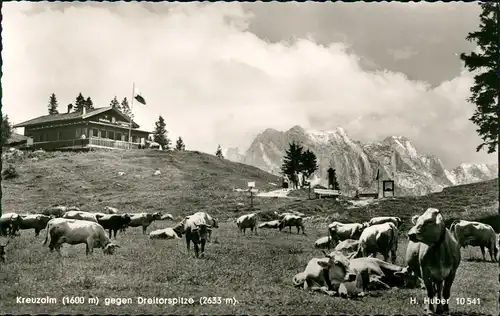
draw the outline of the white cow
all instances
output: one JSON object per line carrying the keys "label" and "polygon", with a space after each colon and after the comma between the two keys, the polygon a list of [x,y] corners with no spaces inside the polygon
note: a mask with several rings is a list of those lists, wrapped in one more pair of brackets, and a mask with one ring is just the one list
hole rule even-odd
{"label": "white cow", "polygon": [[98,223],[97,218],[95,214],[89,212],[79,211],[67,211],[62,217],[62,218],[69,219],[81,220],[94,222],[97,223]]}
{"label": "white cow", "polygon": [[167,228],[155,230],[149,233],[149,238],[152,239],[180,239],[181,236],[177,235],[177,233],[173,230],[174,229],[170,227],[168,228]]}
{"label": "white cow", "polygon": [[396,254],[398,243],[399,232],[395,225],[391,222],[387,222],[382,224],[367,227],[362,233],[359,239],[359,245],[357,253],[354,256],[354,258],[365,257],[372,254],[374,258],[379,251],[384,256],[384,260],[388,261],[390,252],[392,264],[396,262]]}
{"label": "white cow", "polygon": [[252,213],[250,214],[242,215],[236,220],[236,224],[238,228],[239,233],[243,232],[244,235],[245,233],[247,228],[250,228],[251,232],[253,232],[255,228],[255,234],[257,234],[257,215],[256,213]]}
{"label": "white cow", "polygon": [[403,221],[398,217],[384,216],[380,217],[375,217],[369,220],[368,225],[371,226],[381,224],[388,222],[392,222],[398,229]]}
{"label": "white cow", "polygon": [[120,211],[116,208],[108,206],[105,206],[104,209],[104,213],[109,214],[118,214],[119,212]]}
{"label": "white cow", "polygon": [[264,222],[258,225],[258,228],[266,228],[277,229],[279,226],[279,220],[274,220],[270,221]]}
{"label": "white cow", "polygon": [[280,231],[285,227],[289,226],[289,231],[291,234],[291,227],[294,226],[297,228],[297,234],[301,233],[300,232],[300,229],[302,229],[302,232],[305,236],[305,231],[303,223],[303,219],[302,217],[297,215],[288,214],[284,216],[282,220],[280,220],[279,225],[278,227]]}
{"label": "white cow", "polygon": [[496,242],[497,237],[495,231],[490,225],[478,222],[461,220],[455,222],[451,225],[450,230],[461,247],[472,246],[476,246],[480,247],[484,261],[486,261],[485,254],[485,248],[488,249],[492,263],[497,261],[498,249]]}
{"label": "white cow", "polygon": [[71,219],[57,218],[50,221],[47,226],[47,232],[44,244],[46,244],[50,234],[50,242],[49,247],[52,252],[55,248],[59,254],[62,244],[67,243],[73,245],[85,243],[86,245],[86,255],[93,253],[93,248],[102,248],[105,254],[112,254],[116,248],[119,248],[119,246],[111,242],[102,226],[96,223],[90,221]]}
{"label": "white cow", "polygon": [[346,224],[338,222],[334,222],[328,225],[328,234],[331,238],[333,242],[342,241],[348,239],[358,239],[365,228],[367,224],[354,223],[350,223]]}
{"label": "white cow", "polygon": [[320,238],[315,241],[314,246],[316,248],[323,249],[328,248],[330,247],[329,242],[330,244],[331,240],[329,236],[325,236]]}

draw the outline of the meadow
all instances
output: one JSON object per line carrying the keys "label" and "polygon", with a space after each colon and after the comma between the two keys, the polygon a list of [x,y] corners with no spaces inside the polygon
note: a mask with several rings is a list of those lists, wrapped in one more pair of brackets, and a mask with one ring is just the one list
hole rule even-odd
{"label": "meadow", "polygon": [[[276,189],[277,178],[258,169],[196,152],[166,153],[149,151],[131,152],[100,152],[78,154],[47,154],[36,161],[28,158],[11,161],[20,174],[18,178],[2,182],[3,195],[2,212],[33,213],[53,204],[78,205],[84,210],[97,211],[106,205],[114,206],[125,212],[147,212],[160,211],[173,214],[177,221],[155,221],[147,231],[172,226],[185,215],[202,210],[219,217],[221,226],[214,231],[204,259],[195,259],[192,251],[187,253],[184,239],[167,241],[151,240],[136,227],[119,234],[116,242],[121,246],[113,256],[106,256],[97,248],[92,256],[86,257],[84,245],[75,246],[63,245],[62,258],[44,247],[45,230],[36,238],[33,231],[24,231],[9,244],[6,263],[0,266],[0,312],[8,314],[78,313],[85,314],[370,314],[422,314],[425,291],[421,289],[398,289],[372,293],[367,297],[351,300],[310,293],[294,287],[290,279],[304,269],[311,257],[321,257],[321,251],[313,248],[313,242],[326,234],[328,222],[334,219],[344,221],[361,221],[373,216],[389,214],[402,217],[405,222],[403,232],[409,227],[409,216],[420,213],[423,208],[435,206],[441,209],[448,221],[452,218],[465,218],[498,221],[495,208],[498,189],[495,181],[450,188],[424,197],[405,197],[382,201],[361,208],[348,208],[348,201],[256,198],[255,205],[261,212],[261,219],[271,219],[273,211],[298,210],[313,218],[306,222],[306,235],[259,229],[258,235],[239,236],[233,218],[250,211],[236,203],[248,204],[247,195],[231,189],[245,187],[247,181],[256,181],[261,191]],[[458,314],[497,314],[497,263],[477,261],[482,255],[477,247],[462,250],[462,261],[451,291],[450,310]],[[192,304],[183,300],[177,304],[138,304],[137,297],[154,298],[192,298]],[[15,303],[17,297],[54,297],[58,303],[40,305]],[[402,265],[408,240],[403,233],[398,248],[397,264]],[[62,297],[83,297],[83,303],[62,305]],[[456,298],[476,298],[475,304],[457,304]],[[105,299],[132,299],[132,303],[119,305],[117,301],[105,303]],[[201,297],[216,297],[208,302],[199,303]],[[151,174],[158,168],[162,174],[155,177]],[[409,303],[414,297],[419,304]]]}

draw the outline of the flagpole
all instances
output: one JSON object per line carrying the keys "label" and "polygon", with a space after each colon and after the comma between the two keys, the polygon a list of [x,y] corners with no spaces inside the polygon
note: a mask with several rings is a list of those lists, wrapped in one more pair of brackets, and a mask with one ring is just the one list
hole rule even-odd
{"label": "flagpole", "polygon": [[132,120],[134,99],[135,87],[135,82],[133,82],[133,88],[132,93],[131,104],[129,116],[130,117],[129,126],[129,149],[132,149],[131,129],[132,125]]}

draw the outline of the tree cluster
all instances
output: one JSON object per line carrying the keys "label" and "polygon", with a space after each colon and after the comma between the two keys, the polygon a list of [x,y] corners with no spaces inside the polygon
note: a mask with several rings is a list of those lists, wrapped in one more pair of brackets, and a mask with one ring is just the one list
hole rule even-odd
{"label": "tree cluster", "polygon": [[1,130],[1,147],[4,147],[11,136],[12,134],[12,126],[9,120],[8,115],[2,115]]}
{"label": "tree cluster", "polygon": [[183,139],[180,137],[179,137],[176,142],[176,145],[175,150],[178,151],[185,151],[185,145]]}
{"label": "tree cluster", "polygon": [[125,96],[123,99],[120,104],[116,96],[111,100],[110,105],[110,106],[117,109],[123,113],[130,117],[132,116],[132,113],[130,105],[127,98]]}
{"label": "tree cluster", "polygon": [[294,141],[289,144],[289,147],[286,151],[281,168],[281,172],[288,177],[288,178],[293,184],[295,188],[298,187],[299,179],[299,174],[302,174],[302,181],[304,184],[305,177],[309,178],[318,168],[316,155],[311,151],[309,149],[304,151],[304,148],[299,144]]}

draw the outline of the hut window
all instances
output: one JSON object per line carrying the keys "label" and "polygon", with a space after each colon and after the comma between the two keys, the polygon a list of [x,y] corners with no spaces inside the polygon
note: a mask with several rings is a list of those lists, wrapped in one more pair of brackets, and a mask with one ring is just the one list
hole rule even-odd
{"label": "hut window", "polygon": [[101,133],[100,138],[106,138],[106,130],[103,129],[99,132]]}
{"label": "hut window", "polygon": [[112,140],[114,140],[114,134],[116,134],[112,131],[109,131],[108,134],[108,138]]}
{"label": "hut window", "polygon": [[116,133],[115,137],[116,135],[115,140],[117,140],[121,141],[122,135],[121,133]]}

